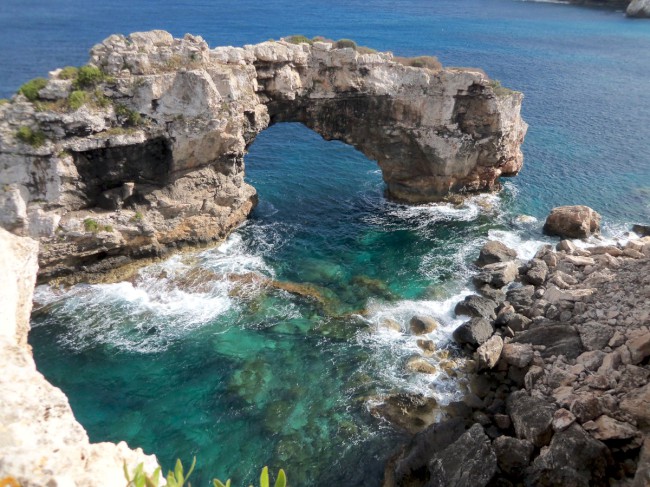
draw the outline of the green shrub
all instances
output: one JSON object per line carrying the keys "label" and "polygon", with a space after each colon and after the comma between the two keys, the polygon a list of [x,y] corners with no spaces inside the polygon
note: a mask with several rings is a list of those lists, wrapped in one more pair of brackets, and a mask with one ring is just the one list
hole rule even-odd
{"label": "green shrub", "polygon": [[84,91],[80,90],[72,91],[68,97],[68,106],[73,110],[77,110],[88,101],[88,94]]}
{"label": "green shrub", "polygon": [[135,222],[142,221],[144,217],[142,213],[140,211],[136,211],[133,217],[131,217],[130,221],[133,222]]}
{"label": "green shrub", "polygon": [[489,84],[492,88],[494,92],[497,96],[502,97],[508,96],[515,92],[515,91],[501,85],[501,82],[498,80],[490,80]]}
{"label": "green shrub", "polygon": [[335,46],[337,49],[348,48],[356,49],[357,45],[355,41],[348,39],[341,39],[337,41],[336,40]]}
{"label": "green shrub", "polygon": [[38,99],[38,92],[42,89],[47,85],[47,80],[44,78],[35,78],[22,85],[19,89],[18,92],[24,95],[29,101],[34,101]]}
{"label": "green shrub", "polygon": [[15,135],[17,139],[24,143],[28,144],[34,147],[38,147],[42,146],[45,142],[46,138],[44,133],[40,131],[33,131],[30,127],[26,126],[21,126],[18,130]]}
{"label": "green shrub", "polygon": [[86,231],[95,233],[98,232],[100,227],[98,223],[94,219],[90,218],[86,218],[83,223],[84,223],[84,227]]}
{"label": "green shrub", "polygon": [[111,103],[111,99],[105,96],[102,90],[98,88],[94,91],[93,96],[93,102],[97,107],[104,108],[108,107]]}
{"label": "green shrub", "polygon": [[436,57],[432,56],[419,56],[417,57],[408,58],[404,57],[394,57],[393,59],[394,61],[406,66],[421,68],[426,68],[435,71],[442,70],[442,65]]}
{"label": "green shrub", "polygon": [[294,35],[284,38],[285,41],[293,44],[297,44],[306,43],[311,45],[312,44],[312,40],[308,39],[306,36],[302,35]]}
{"label": "green shrub", "polygon": [[68,66],[63,68],[62,69],[58,74],[59,79],[67,80],[69,79],[71,80],[76,79],[78,74],[79,68],[72,66]]}
{"label": "green shrub", "polygon": [[106,79],[104,73],[97,67],[89,65],[85,65],[78,69],[77,76],[75,83],[75,89],[86,89],[95,87],[98,84]]}
{"label": "green shrub", "polygon": [[377,53],[377,50],[364,46],[357,46],[357,52],[359,52],[361,54],[370,54]]}
{"label": "green shrub", "polygon": [[[283,469],[280,469],[278,473],[274,487],[286,487],[287,480],[286,475]],[[262,470],[260,478],[260,487],[268,487],[270,486],[268,470],[268,467],[265,466]],[[219,479],[213,479],[213,487],[231,487],[231,481],[229,478],[224,485]]]}
{"label": "green shrub", "polygon": [[118,117],[122,119],[123,123],[125,123],[130,126],[139,126],[142,122],[142,118],[140,113],[130,109],[126,106],[122,104],[117,104],[115,107],[115,112]]}

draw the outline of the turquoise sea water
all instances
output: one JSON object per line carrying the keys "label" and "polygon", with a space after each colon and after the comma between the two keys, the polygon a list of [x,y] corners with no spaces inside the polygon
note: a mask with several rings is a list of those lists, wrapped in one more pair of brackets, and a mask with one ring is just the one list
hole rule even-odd
{"label": "turquoise sea water", "polygon": [[[447,205],[406,207],[386,202],[377,165],[341,142],[327,142],[301,125],[279,124],[259,135],[246,159],[248,180],[259,190],[260,204],[249,221],[218,249],[177,257],[142,271],[134,281],[102,286],[78,286],[66,292],[38,289],[31,340],[39,370],[67,393],[76,414],[93,441],[122,440],[156,454],[166,467],[178,456],[199,458],[195,485],[207,485],[211,476],[231,476],[238,485],[254,479],[261,465],[287,469],[292,485],[378,485],[384,462],[403,435],[368,412],[382,394],[405,390],[433,395],[443,402],[458,395],[460,383],[442,371],[431,377],[407,373],[403,364],[418,351],[413,337],[380,327],[386,317],[405,325],[415,312],[433,314],[443,325],[431,336],[443,350],[457,321],[451,312],[458,296],[469,292],[467,280],[478,248],[488,237],[502,239],[528,256],[543,239],[539,228],[549,209],[560,204],[589,204],[604,216],[606,234],[620,234],[634,222],[650,222],[650,22],[626,20],[620,12],[508,0],[423,1],[237,2],[134,2],[28,1],[4,0],[0,7],[0,96],[9,96],[22,82],[58,66],[84,63],[89,46],[112,33],[161,28],[176,34],[201,33],[211,45],[251,43],[295,33],[355,38],[359,43],[405,55],[436,54],[446,66],[480,66],[505,85],[525,92],[523,115],[531,126],[524,146],[525,168],[501,194],[475,198],[460,208]],[[518,219],[524,213],[538,221]]]}

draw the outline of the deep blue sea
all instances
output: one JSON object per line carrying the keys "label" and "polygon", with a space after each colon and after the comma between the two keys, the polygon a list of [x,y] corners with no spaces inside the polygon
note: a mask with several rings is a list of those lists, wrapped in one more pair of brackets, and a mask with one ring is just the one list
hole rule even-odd
{"label": "deep blue sea", "polygon": [[[195,486],[207,486],[211,478],[232,476],[235,486],[254,481],[261,467],[285,468],[292,486],[378,486],[384,464],[404,435],[369,412],[383,395],[406,390],[434,396],[443,403],[461,395],[464,383],[448,371],[450,361],[460,362],[448,338],[459,321],[452,312],[456,299],[470,292],[471,261],[486,238],[500,239],[529,257],[546,238],[540,233],[544,217],[554,205],[587,204],[603,215],[605,236],[621,235],[634,222],[650,224],[650,21],[629,20],[620,11],[508,0],[301,1],[110,1],[2,0],[0,8],[0,97],[10,97],[20,84],[59,66],[84,64],[90,46],[111,34],[159,28],[180,36],[187,32],[201,35],[213,46],[253,43],[292,34],[354,39],[360,44],[406,56],[433,53],[447,66],[478,66],[510,88],[524,92],[523,116],[530,125],[524,148],[525,164],[520,176],[507,181],[503,193],[474,198],[458,208],[450,205],[399,206],[384,200],[381,176],[375,163],[341,142],[327,142],[299,124],[279,124],[259,135],[246,159],[247,178],[259,190],[260,204],[249,221],[218,248],[174,258],[142,270],[135,280],[108,285],[78,286],[65,292],[39,287],[30,340],[39,370],[68,394],[73,409],[93,441],[122,440],[156,454],[167,469],[179,455],[186,462],[197,455]],[[411,374],[403,364],[419,352],[414,337],[381,326],[387,317],[400,323],[404,332],[413,313],[428,313],[442,323],[432,336],[441,351],[428,359],[440,367],[435,375]],[[261,278],[284,283],[284,288],[255,284]]]}

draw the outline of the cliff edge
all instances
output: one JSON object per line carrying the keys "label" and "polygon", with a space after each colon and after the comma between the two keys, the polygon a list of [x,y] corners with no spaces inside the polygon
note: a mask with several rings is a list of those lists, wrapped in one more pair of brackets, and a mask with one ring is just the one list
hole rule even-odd
{"label": "cliff edge", "polygon": [[17,237],[0,228],[0,274],[3,278],[0,284],[0,354],[2,361],[0,373],[0,484],[12,486],[11,480],[24,487],[81,486],[113,486],[126,484],[122,467],[125,463],[131,471],[140,463],[144,463],[146,472],[152,473],[157,466],[156,457],[144,455],[141,449],[130,450],[125,442],[91,444],[84,429],[75,419],[66,396],[61,390],[53,386],[37,371],[27,339],[34,284],[36,279],[38,243],[29,238]]}
{"label": "cliff edge", "polygon": [[496,189],[499,177],[517,174],[524,160],[520,149],[527,127],[519,115],[523,94],[502,87],[477,69],[445,68],[397,59],[390,53],[362,51],[330,42],[303,42],[271,41],[249,46],[210,48],[202,38],[190,35],[177,40],[164,30],[112,36],[92,48],[89,66],[52,71],[48,78],[27,86],[0,110],[0,225],[14,233],[40,239],[40,281],[77,273],[78,280],[128,263],[135,258],[158,257],[177,247],[222,239],[249,214],[256,202],[256,191],[244,181],[244,154],[259,132],[277,122],[301,122],[327,139],[342,139],[379,163],[389,197],[413,203],[439,200],[448,194]]}

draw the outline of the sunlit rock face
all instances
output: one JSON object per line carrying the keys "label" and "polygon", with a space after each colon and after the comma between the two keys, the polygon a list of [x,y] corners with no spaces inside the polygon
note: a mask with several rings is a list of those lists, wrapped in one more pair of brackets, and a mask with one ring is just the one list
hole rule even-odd
{"label": "sunlit rock face", "polygon": [[[102,273],[140,258],[159,257],[177,246],[202,244],[223,238],[250,213],[256,202],[256,190],[244,181],[244,155],[257,134],[275,122],[299,121],[328,139],[339,139],[353,145],[380,165],[389,197],[411,203],[436,201],[449,194],[498,189],[498,177],[515,175],[522,166],[521,146],[527,127],[519,115],[523,94],[497,86],[480,69],[434,69],[404,66],[389,53],[363,53],[326,42],[294,44],[280,40],[247,46],[210,48],[202,38],[190,35],[178,40],[162,30],[113,36],[92,48],[90,62],[104,74],[93,86],[83,86],[85,103],[72,109],[69,99],[77,86],[55,70],[32,103],[20,94],[0,109],[0,225],[15,233],[41,239],[40,280],[75,274],[77,280]],[[42,144],[18,134],[24,127],[44,138]]]}

